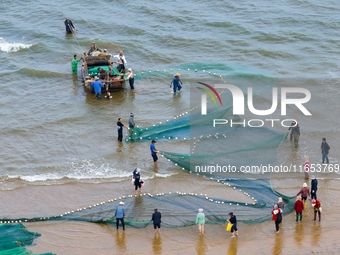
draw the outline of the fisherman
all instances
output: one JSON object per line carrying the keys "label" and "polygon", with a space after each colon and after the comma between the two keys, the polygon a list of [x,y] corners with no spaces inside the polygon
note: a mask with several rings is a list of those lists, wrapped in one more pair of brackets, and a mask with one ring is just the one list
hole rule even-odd
{"label": "fisherman", "polygon": [[328,154],[330,149],[330,147],[326,141],[326,138],[322,138],[321,148],[322,156],[322,163],[323,165],[326,159],[326,163],[329,164]]}
{"label": "fisherman", "polygon": [[119,58],[117,62],[118,64],[117,69],[120,73],[124,73],[125,71],[125,64],[123,59],[121,57],[120,60]]}
{"label": "fisherman", "polygon": [[321,215],[322,209],[320,201],[315,199],[314,200],[313,198],[311,202],[314,209],[314,220],[316,220],[316,215],[318,214],[319,221],[321,221]]}
{"label": "fisherman", "polygon": [[278,204],[275,204],[273,209],[271,213],[272,215],[272,219],[275,223],[276,233],[279,233],[280,229],[280,225],[282,221],[282,213],[283,213],[282,209],[278,207]]}
{"label": "fisherman", "polygon": [[75,75],[77,74],[78,64],[80,61],[81,60],[83,60],[82,56],[81,58],[77,58],[77,55],[75,54],[73,59],[72,60],[71,64],[72,68],[72,74],[76,74]]}
{"label": "fisherman", "polygon": [[296,213],[296,222],[300,221],[298,220],[302,221],[302,213],[305,207],[304,203],[301,199],[301,196],[297,196],[296,201],[294,204],[294,209]]}
{"label": "fisherman", "polygon": [[65,21],[64,22],[66,30],[66,32],[70,34],[74,32],[76,30],[71,20],[67,17]]}
{"label": "fisherman", "polygon": [[99,99],[101,99],[101,87],[105,86],[104,85],[104,84],[100,82],[98,77],[96,75],[95,80],[94,82],[91,82],[91,84],[93,87],[95,93],[95,97]]}
{"label": "fisherman", "polygon": [[141,170],[138,168],[136,168],[133,172],[133,184],[135,187],[135,195],[139,194],[138,193],[138,188],[141,194],[142,192],[141,186],[142,187],[140,172]]}
{"label": "fisherman", "polygon": [[127,62],[125,57],[123,53],[123,51],[120,51],[118,55],[114,55],[113,57],[118,59],[122,59],[125,65],[127,65]]}
{"label": "fisherman", "polygon": [[154,213],[152,214],[152,218],[151,220],[153,221],[154,229],[154,233],[155,235],[158,228],[158,232],[160,235],[161,221],[161,214],[156,207],[154,210]]}
{"label": "fisherman", "polygon": [[157,166],[158,156],[157,158],[157,153],[158,153],[160,152],[156,149],[155,145],[156,141],[154,140],[152,140],[150,146],[151,155],[153,159],[154,163],[154,166]]}
{"label": "fisherman", "polygon": [[118,206],[117,207],[115,212],[116,222],[116,227],[118,231],[119,225],[119,221],[121,221],[123,229],[124,231],[125,229],[125,221],[124,223],[125,210],[123,206],[124,206],[124,202],[122,201],[120,201]]}
{"label": "fisherman", "polygon": [[176,73],[173,78],[170,84],[170,89],[173,85],[173,91],[175,95],[176,92],[178,88],[178,92],[179,94],[182,87],[181,84],[183,84],[179,77],[181,75],[178,73]]}
{"label": "fisherman", "polygon": [[132,129],[135,127],[134,117],[134,113],[130,113],[129,122],[129,128]]}
{"label": "fisherman", "polygon": [[317,195],[316,194],[318,187],[318,180],[314,177],[316,176],[312,176],[311,185],[311,199],[317,199]]}
{"label": "fisherman", "polygon": [[198,210],[198,215],[197,213],[195,224],[199,225],[198,226],[199,231],[199,235],[202,236],[204,235],[204,230],[205,218],[205,214],[203,213],[203,209],[201,208],[199,209]]}
{"label": "fisherman", "polygon": [[94,53],[99,54],[97,53],[103,52],[97,47],[95,42],[92,42],[92,45],[91,45],[89,50],[87,54],[90,56],[94,55],[92,54]]}
{"label": "fisherman", "polygon": [[296,121],[296,125],[292,127],[289,127],[293,130],[291,132],[293,139],[295,147],[296,148],[298,148],[299,145],[298,145],[300,134],[300,130],[299,125]]}
{"label": "fisherman", "polygon": [[301,198],[303,202],[304,206],[305,209],[306,207],[306,205],[307,197],[310,196],[310,191],[308,187],[307,188],[307,183],[303,183],[303,187],[297,194],[297,196],[301,195]]}
{"label": "fisherman", "polygon": [[129,130],[129,128],[122,123],[122,118],[118,118],[117,124],[117,128],[116,126],[118,133],[118,141],[122,142],[123,134],[123,129],[122,129],[123,127]]}
{"label": "fisherman", "polygon": [[128,75],[129,83],[131,90],[134,90],[134,75],[135,77],[134,73],[133,73],[131,68],[129,68],[128,71]]}

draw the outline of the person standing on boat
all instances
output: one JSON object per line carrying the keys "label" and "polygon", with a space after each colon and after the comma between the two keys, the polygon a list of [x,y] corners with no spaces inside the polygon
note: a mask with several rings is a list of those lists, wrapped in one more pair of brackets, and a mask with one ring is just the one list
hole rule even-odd
{"label": "person standing on boat", "polygon": [[129,68],[128,71],[128,77],[127,77],[129,80],[129,84],[131,89],[134,90],[134,73],[133,73],[131,68]]}
{"label": "person standing on boat", "polygon": [[118,141],[122,142],[123,134],[123,127],[129,130],[129,128],[122,123],[122,118],[118,118],[117,124],[117,128],[116,126],[118,133]]}
{"label": "person standing on boat", "polygon": [[127,65],[127,62],[125,57],[123,53],[123,51],[120,51],[118,55],[114,55],[113,57],[118,59],[122,59],[125,65]]}
{"label": "person standing on boat", "polygon": [[118,63],[117,69],[119,72],[124,74],[125,70],[125,66],[124,61],[122,58],[119,58],[117,63]]}
{"label": "person standing on boat", "polygon": [[175,95],[176,92],[178,88],[178,93],[179,93],[182,87],[181,84],[183,84],[179,77],[181,75],[178,73],[176,73],[173,78],[170,84],[170,89],[173,85],[173,91]]}
{"label": "person standing on boat", "polygon": [[101,99],[101,89],[104,85],[104,84],[100,82],[98,77],[96,75],[95,80],[95,81],[90,84],[94,87],[93,88],[95,93],[95,97],[99,99]]}
{"label": "person standing on boat", "polygon": [[72,74],[76,74],[75,75],[77,74],[78,64],[80,61],[81,60],[83,60],[83,58],[77,58],[77,55],[74,55],[74,59],[73,57],[71,64],[72,68]]}
{"label": "person standing on boat", "polygon": [[66,30],[66,32],[70,34],[74,32],[75,30],[75,28],[71,20],[67,17],[65,21],[64,22]]}

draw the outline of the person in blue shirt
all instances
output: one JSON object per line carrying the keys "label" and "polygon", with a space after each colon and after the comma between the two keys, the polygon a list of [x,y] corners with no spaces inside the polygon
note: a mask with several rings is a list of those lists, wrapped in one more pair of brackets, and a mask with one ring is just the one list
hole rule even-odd
{"label": "person in blue shirt", "polygon": [[150,145],[151,156],[152,156],[154,162],[154,166],[157,166],[157,159],[158,161],[157,153],[158,153],[160,152],[156,149],[155,145],[156,141],[154,140],[153,139]]}
{"label": "person in blue shirt", "polygon": [[105,86],[104,85],[104,84],[100,82],[98,77],[96,75],[95,80],[95,81],[90,84],[94,87],[93,88],[95,93],[95,97],[99,99],[101,99],[101,87]]}
{"label": "person in blue shirt", "polygon": [[118,231],[119,225],[119,221],[121,221],[123,229],[124,231],[125,229],[124,217],[125,215],[125,210],[123,206],[124,206],[124,202],[122,200],[117,207],[115,212],[116,222],[116,227]]}
{"label": "person in blue shirt", "polygon": [[182,87],[181,84],[183,84],[179,77],[181,75],[178,73],[176,73],[173,78],[170,84],[170,89],[173,85],[173,89],[174,95],[178,89],[178,93],[179,93]]}

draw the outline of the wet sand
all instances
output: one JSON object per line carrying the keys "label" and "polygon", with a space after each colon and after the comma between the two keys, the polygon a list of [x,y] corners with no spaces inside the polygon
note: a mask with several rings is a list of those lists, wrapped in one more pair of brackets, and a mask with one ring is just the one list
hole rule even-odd
{"label": "wet sand", "polygon": [[[42,234],[29,249],[36,253],[51,252],[61,255],[66,254],[187,254],[339,254],[340,246],[337,242],[337,237],[340,232],[340,227],[333,223],[340,220],[339,212],[340,206],[333,203],[339,192],[339,180],[323,180],[319,180],[319,188],[318,195],[324,208],[321,223],[313,221],[313,212],[309,203],[302,223],[295,223],[295,213],[283,217],[283,228],[279,234],[275,233],[274,222],[270,221],[251,225],[239,223],[239,236],[232,239],[225,229],[225,224],[217,225],[205,224],[205,237],[199,237],[196,226],[180,228],[163,228],[160,236],[154,236],[152,226],[140,229],[128,227],[125,232],[121,229],[117,232],[114,226],[94,223],[66,221],[60,222],[39,222],[26,224],[29,230],[38,232]],[[94,203],[107,200],[115,196],[133,194],[133,189],[129,180],[124,182],[100,184],[88,184],[72,183],[56,186],[29,186],[3,193],[2,202],[13,205],[3,208],[3,214],[15,217],[26,216],[30,217],[55,215]],[[225,196],[236,201],[248,201],[249,198],[236,191],[226,191],[224,186],[214,181],[192,174],[181,172],[179,174],[166,178],[156,178],[148,181],[144,191],[152,193],[172,191],[206,193],[212,196],[221,197]],[[271,181],[273,187],[284,194],[293,196],[298,190],[303,179],[279,179]]]}

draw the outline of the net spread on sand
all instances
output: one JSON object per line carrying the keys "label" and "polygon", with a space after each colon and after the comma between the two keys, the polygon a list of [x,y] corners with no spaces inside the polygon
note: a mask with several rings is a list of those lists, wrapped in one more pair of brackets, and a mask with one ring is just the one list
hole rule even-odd
{"label": "net spread on sand", "polygon": [[[190,143],[190,153],[162,152],[162,155],[182,169],[192,174],[197,174],[223,185],[224,192],[218,197],[211,197],[207,194],[201,194],[172,192],[157,194],[144,194],[140,196],[118,196],[105,201],[82,208],[77,208],[59,215],[49,216],[39,216],[34,218],[0,219],[0,255],[9,254],[30,254],[22,246],[30,244],[39,234],[27,231],[23,223],[28,222],[72,220],[108,224],[115,224],[114,212],[119,202],[124,200],[126,213],[125,219],[126,225],[135,228],[143,228],[151,223],[151,215],[155,206],[160,209],[162,216],[162,227],[174,228],[194,225],[198,207],[203,208],[206,216],[207,224],[217,224],[224,223],[228,217],[229,212],[234,212],[239,221],[247,223],[258,223],[271,219],[270,212],[280,195],[286,204],[284,214],[292,213],[294,198],[278,193],[270,187],[270,174],[246,174],[239,171],[233,172],[209,172],[203,170],[210,165],[226,165],[231,164],[238,169],[242,165],[251,165],[275,163],[277,156],[277,149],[285,137],[285,134],[266,127],[256,128],[236,126],[229,129],[221,125],[214,128],[211,127],[211,119],[231,119],[238,121],[238,117],[232,114],[232,106],[227,103],[222,107],[217,108],[210,104],[208,107],[209,115],[200,115],[196,100],[194,107],[180,115],[148,127],[136,127],[126,141],[130,142],[150,142],[150,140],[180,140],[184,143]],[[169,78],[169,70],[153,72],[146,72],[135,76],[141,79],[150,77],[155,78],[165,76]],[[242,192],[252,202],[236,201],[230,200],[229,192]],[[203,75],[208,73],[220,82],[224,82],[223,77],[207,71]],[[198,70],[187,66],[182,72],[198,72]],[[245,77],[241,75],[242,79],[256,80],[252,74]],[[231,102],[228,97],[224,97],[223,102]],[[213,68],[226,68],[220,65]],[[264,79],[267,84],[270,79]],[[261,75],[261,81],[263,86],[263,79]],[[209,67],[201,66],[206,69]]]}

